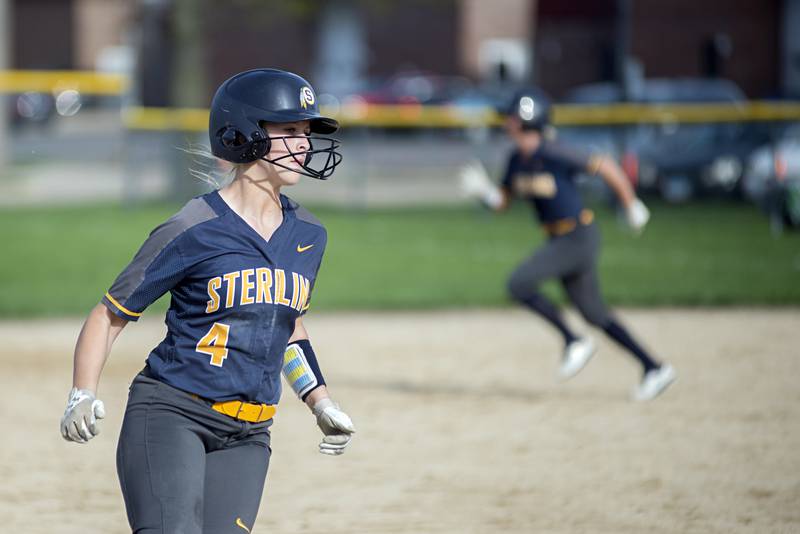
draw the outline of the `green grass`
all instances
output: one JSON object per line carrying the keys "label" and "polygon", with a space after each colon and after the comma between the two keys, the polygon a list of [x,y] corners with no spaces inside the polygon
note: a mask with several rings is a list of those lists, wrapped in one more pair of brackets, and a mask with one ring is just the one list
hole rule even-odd
{"label": "green grass", "polygon": [[[504,288],[507,275],[542,239],[524,205],[504,215],[492,215],[473,208],[439,208],[386,209],[356,212],[330,208],[312,209],[329,230],[329,244],[313,300],[315,309],[402,309],[469,306],[498,306],[508,304]],[[749,205],[720,203],[681,206],[653,205],[653,219],[643,237],[634,238],[619,226],[613,213],[602,207],[597,210],[604,240],[599,272],[605,297],[611,304],[644,305],[800,305],[800,234],[771,237],[765,217]],[[0,267],[0,316],[9,317],[84,314],[95,304],[153,227],[171,215],[179,205],[152,205],[127,209],[119,206],[8,209],[0,211],[0,238],[5,252]],[[560,299],[560,291],[551,283],[546,292]],[[153,308],[156,314],[167,306],[164,298]]]}

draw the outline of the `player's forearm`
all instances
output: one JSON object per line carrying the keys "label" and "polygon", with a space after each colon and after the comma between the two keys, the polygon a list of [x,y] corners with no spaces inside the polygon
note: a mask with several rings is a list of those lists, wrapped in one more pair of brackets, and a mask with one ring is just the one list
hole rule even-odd
{"label": "player's forearm", "polygon": [[628,207],[636,199],[635,194],[628,178],[620,167],[611,159],[607,157],[602,157],[597,163],[597,171],[605,182],[609,185],[621,202],[624,207]]}
{"label": "player's forearm", "polygon": [[309,339],[309,335],[303,324],[302,317],[298,317],[295,322],[294,330],[289,340],[290,344],[299,340],[304,339]]}
{"label": "player's forearm", "polygon": [[637,198],[628,178],[622,169],[612,159],[603,157],[596,161],[596,170],[615,192],[623,205],[628,224],[637,234],[642,232],[650,217],[649,211],[643,203]]}
{"label": "player's forearm", "polygon": [[79,389],[87,389],[96,393],[100,375],[112,346],[118,335],[127,322],[115,316],[102,304],[98,304],[90,313],[84,324],[76,344],[74,357],[73,386]]}

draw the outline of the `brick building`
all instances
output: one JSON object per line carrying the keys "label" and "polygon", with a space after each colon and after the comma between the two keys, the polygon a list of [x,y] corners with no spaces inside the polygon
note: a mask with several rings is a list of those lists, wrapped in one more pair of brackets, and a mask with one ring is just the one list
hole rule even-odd
{"label": "brick building", "polygon": [[633,58],[647,77],[699,76],[715,75],[733,79],[751,98],[788,94],[800,97],[800,37],[788,29],[800,26],[800,0],[526,0],[293,0],[231,0],[225,3],[208,0],[8,0],[12,10],[12,67],[46,69],[94,69],[103,50],[122,45],[138,52],[143,98],[153,105],[168,105],[179,81],[185,106],[205,101],[213,87],[231,73],[254,66],[273,65],[307,74],[316,84],[345,91],[348,84],[385,76],[407,68],[478,79],[500,76],[535,80],[556,97],[578,84],[618,78],[623,57]]}

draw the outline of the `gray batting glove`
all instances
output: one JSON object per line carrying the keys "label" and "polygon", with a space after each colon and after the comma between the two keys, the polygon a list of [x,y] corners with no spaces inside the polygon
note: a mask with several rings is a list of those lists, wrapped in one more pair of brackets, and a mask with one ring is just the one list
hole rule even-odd
{"label": "gray batting glove", "polygon": [[60,424],[61,433],[65,440],[80,443],[85,443],[100,433],[99,420],[105,418],[105,410],[103,402],[97,399],[92,391],[84,389],[78,389],[73,387],[69,395],[68,404]]}
{"label": "gray batting glove", "polygon": [[316,416],[317,424],[325,436],[319,446],[320,453],[330,455],[339,455],[343,454],[351,439],[351,435],[356,432],[354,426],[349,416],[344,412],[329,398],[323,398],[315,403],[312,409],[313,414]]}

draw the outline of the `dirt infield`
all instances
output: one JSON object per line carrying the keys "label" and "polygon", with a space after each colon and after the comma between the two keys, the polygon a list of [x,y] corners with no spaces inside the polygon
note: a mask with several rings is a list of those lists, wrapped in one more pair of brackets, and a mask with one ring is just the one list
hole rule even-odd
{"label": "dirt infield", "polygon": [[[311,315],[306,321],[335,396],[353,417],[359,430],[350,450],[341,458],[324,457],[315,451],[319,433],[303,405],[286,395],[273,428],[273,459],[255,532],[398,533],[445,533],[544,532],[549,533],[800,532],[800,310],[624,310],[620,316],[648,345],[675,364],[680,379],[664,397],[646,405],[630,403],[626,395],[638,377],[634,365],[620,350],[599,338],[601,352],[582,374],[563,386],[553,380],[559,347],[553,334],[523,310]],[[84,446],[63,442],[57,428],[69,388],[72,349],[81,321],[0,322],[0,335],[8,341],[2,378],[2,445],[0,449],[0,533],[122,533],[128,531],[114,467],[114,451],[129,381],[141,366],[146,352],[161,338],[163,328],[159,320],[144,320],[124,331],[105,370],[100,392],[109,413],[101,436]]]}

